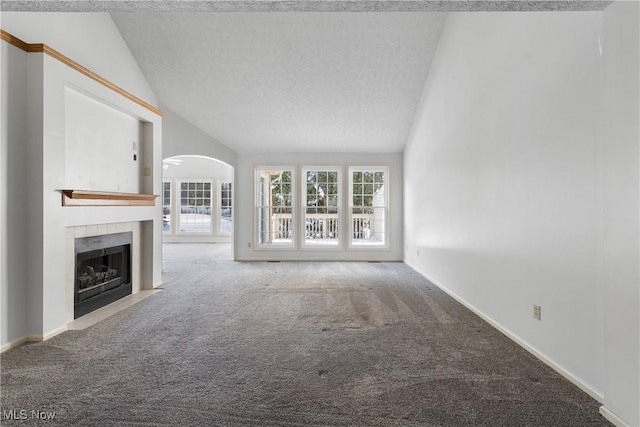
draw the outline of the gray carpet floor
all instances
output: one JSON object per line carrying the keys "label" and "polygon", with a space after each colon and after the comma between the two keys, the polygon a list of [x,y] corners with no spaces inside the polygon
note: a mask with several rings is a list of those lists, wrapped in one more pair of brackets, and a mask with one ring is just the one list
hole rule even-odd
{"label": "gray carpet floor", "polygon": [[[164,290],[85,330],[65,332],[45,342],[19,346],[1,355],[2,410],[28,410],[29,418],[23,421],[3,420],[3,425],[142,426],[522,426],[609,426],[598,412],[599,404],[402,263],[305,262],[301,263],[231,262],[229,245],[172,245],[164,245]],[[31,410],[56,412],[55,419],[45,422],[31,419]]]}

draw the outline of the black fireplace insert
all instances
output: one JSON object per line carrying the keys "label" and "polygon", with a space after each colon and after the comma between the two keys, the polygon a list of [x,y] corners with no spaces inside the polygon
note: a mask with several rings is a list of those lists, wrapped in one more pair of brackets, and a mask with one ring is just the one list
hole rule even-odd
{"label": "black fireplace insert", "polygon": [[131,272],[131,254],[132,236],[131,232],[112,234],[75,239],[75,247],[76,261],[75,268],[74,319],[80,317],[132,293]]}

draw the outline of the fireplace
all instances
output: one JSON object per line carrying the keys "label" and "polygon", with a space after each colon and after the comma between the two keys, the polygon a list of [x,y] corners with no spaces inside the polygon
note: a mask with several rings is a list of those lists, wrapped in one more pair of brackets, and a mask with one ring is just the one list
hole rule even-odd
{"label": "fireplace", "polygon": [[132,293],[131,268],[131,254],[132,232],[123,232],[75,239],[74,319],[80,317]]}

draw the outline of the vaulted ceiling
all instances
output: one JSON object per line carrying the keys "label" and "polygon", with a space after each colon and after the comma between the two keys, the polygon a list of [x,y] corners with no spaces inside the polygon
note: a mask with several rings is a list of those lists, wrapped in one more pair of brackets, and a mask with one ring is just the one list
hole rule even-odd
{"label": "vaulted ceiling", "polygon": [[362,0],[342,1],[259,1],[255,0],[197,1],[94,1],[2,1],[2,10],[108,11],[161,103],[179,114],[216,139],[238,152],[401,152],[404,148],[448,12],[465,10],[601,10],[608,1],[537,1],[437,0],[389,1]]}
{"label": "vaulted ceiling", "polygon": [[163,104],[175,111],[215,138],[239,152],[401,152],[407,137],[446,15],[438,13],[113,13],[112,17],[150,84]]}

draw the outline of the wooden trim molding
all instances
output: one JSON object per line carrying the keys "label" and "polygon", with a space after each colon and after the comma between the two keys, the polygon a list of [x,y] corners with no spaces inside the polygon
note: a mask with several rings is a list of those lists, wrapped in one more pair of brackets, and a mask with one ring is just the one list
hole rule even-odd
{"label": "wooden trim molding", "polygon": [[160,116],[163,115],[162,111],[100,76],[47,45],[42,43],[38,44],[33,44],[27,43],[3,30],[0,28],[0,39],[26,52],[33,53],[42,53],[46,54],[99,83],[152,112]]}
{"label": "wooden trim molding", "polygon": [[14,36],[1,29],[0,30],[0,39],[5,41],[14,46],[24,51],[25,51],[29,52],[30,46],[30,45]]}
{"label": "wooden trim molding", "polygon": [[61,190],[62,196],[62,206],[155,206],[155,201],[158,195],[148,194],[127,193],[107,192],[80,190]]}

